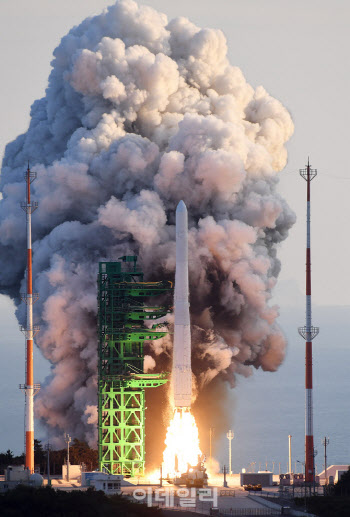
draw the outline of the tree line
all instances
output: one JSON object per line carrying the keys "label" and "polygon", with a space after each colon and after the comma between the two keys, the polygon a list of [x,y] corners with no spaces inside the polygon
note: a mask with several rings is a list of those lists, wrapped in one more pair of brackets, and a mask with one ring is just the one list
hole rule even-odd
{"label": "tree line", "polygon": [[50,487],[46,487],[37,489],[27,486],[19,486],[13,490],[11,490],[0,496],[0,513],[1,517],[163,517],[162,511],[155,508],[149,508],[145,505],[132,502],[121,496],[116,495],[109,497],[105,496],[103,492],[90,489],[84,492],[82,491],[66,492],[62,490],[56,491]]}
{"label": "tree line", "polygon": [[350,513],[350,466],[348,470],[335,485],[329,485],[325,488],[325,496],[314,496],[306,498],[298,498],[294,500],[298,506],[305,506],[309,512],[320,517],[349,517]]}
{"label": "tree line", "polygon": [[[94,470],[98,467],[98,451],[89,447],[87,443],[75,438],[70,445],[69,457],[70,455],[70,464],[84,464],[87,471]],[[50,475],[60,475],[62,472],[62,466],[67,462],[67,448],[55,450],[51,449],[50,452]],[[41,441],[34,439],[34,456],[35,468],[39,470],[41,474],[47,475],[47,464],[47,453]],[[25,463],[25,457],[24,453],[16,457],[10,449],[5,452],[0,452],[0,471],[2,474],[8,465],[21,465]]]}

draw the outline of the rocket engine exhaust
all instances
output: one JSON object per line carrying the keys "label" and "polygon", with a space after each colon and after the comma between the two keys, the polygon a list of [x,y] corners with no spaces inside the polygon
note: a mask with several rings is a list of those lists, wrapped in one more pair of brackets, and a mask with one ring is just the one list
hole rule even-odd
{"label": "rocket engine exhaust", "polygon": [[174,303],[175,317],[174,334],[172,374],[174,405],[175,409],[180,411],[189,410],[191,405],[192,387],[191,352],[191,336],[190,327],[189,304],[188,260],[188,217],[186,205],[183,201],[180,201],[176,210],[176,263]]}

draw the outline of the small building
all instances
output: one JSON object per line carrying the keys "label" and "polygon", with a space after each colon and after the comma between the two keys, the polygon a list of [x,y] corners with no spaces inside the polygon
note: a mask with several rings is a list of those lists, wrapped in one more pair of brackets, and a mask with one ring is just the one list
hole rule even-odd
{"label": "small building", "polygon": [[336,470],[336,473],[334,481],[336,484],[339,480],[340,482],[341,477],[349,470]]}
{"label": "small building", "polygon": [[123,475],[113,475],[101,472],[98,472],[83,472],[81,476],[81,482],[82,486],[88,486],[93,487],[97,490],[101,490],[107,495],[121,494],[121,486],[123,479]]}
{"label": "small building", "polygon": [[[330,465],[327,469],[327,475],[329,483],[330,481],[329,477],[330,479],[332,477],[335,483],[339,481],[342,475],[349,470],[350,465],[348,464],[344,464],[340,465]],[[320,481],[323,485],[326,481],[326,479],[325,470],[323,470],[319,475]]]}
{"label": "small building", "polygon": [[270,472],[265,472],[253,473],[249,472],[251,473],[240,473],[240,484],[241,486],[248,485],[256,485],[260,484],[263,487],[269,486],[273,486],[273,474]]}
{"label": "small building", "polygon": [[296,486],[304,486],[304,474],[302,473],[296,473],[295,475],[294,473],[292,477],[293,481],[293,485]]}
{"label": "small building", "polygon": [[281,474],[279,475],[280,481],[280,485],[283,486],[290,486],[291,484],[291,475],[289,474]]}
{"label": "small building", "polygon": [[24,467],[24,464],[19,466],[8,466],[5,471],[5,480],[0,482],[0,493],[3,493],[14,488],[19,485],[28,485],[30,486],[39,487],[43,485],[43,478],[40,474],[36,473],[30,474],[29,469]]}
{"label": "small building", "polygon": [[24,465],[18,465],[14,466],[8,466],[5,471],[5,481],[12,481],[29,482],[30,477],[30,473],[28,468],[27,467],[26,469]]}
{"label": "small building", "polygon": [[[82,466],[80,465],[73,465],[69,464],[69,479],[72,480],[80,480],[82,472]],[[66,481],[68,481],[67,465],[66,463],[62,465],[62,479]]]}

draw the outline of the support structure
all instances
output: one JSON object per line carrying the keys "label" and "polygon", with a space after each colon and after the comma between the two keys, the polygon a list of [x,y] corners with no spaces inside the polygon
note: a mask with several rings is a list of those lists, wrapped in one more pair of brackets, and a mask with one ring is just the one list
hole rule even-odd
{"label": "support structure", "polygon": [[212,466],[212,441],[214,430],[213,426],[212,428],[211,426],[209,429],[209,466],[210,470]]}
{"label": "support structure", "polygon": [[305,483],[314,483],[314,449],[313,426],[313,399],[312,394],[313,386],[312,363],[312,342],[319,332],[319,327],[312,327],[311,292],[311,250],[310,227],[311,212],[310,211],[311,198],[310,194],[311,186],[311,181],[317,176],[317,170],[310,167],[309,160],[306,168],[299,171],[301,176],[307,181],[307,235],[306,258],[306,325],[298,329],[300,335],[304,338],[306,342],[305,365],[306,369],[305,376],[306,401],[305,424]]}
{"label": "support structure", "polygon": [[67,464],[67,480],[69,483],[70,479],[70,475],[69,471],[70,465],[70,460],[69,456],[70,448],[71,438],[69,434],[65,433],[65,437],[64,438],[67,445],[67,460],[66,458]]}
{"label": "support structure", "polygon": [[229,430],[226,436],[228,436],[227,437],[229,441],[229,474],[232,475],[232,441],[234,437],[234,434],[232,430]]}
{"label": "support structure", "polygon": [[98,435],[99,469],[112,474],[122,474],[126,476],[144,475],[145,465],[145,389],[160,386],[167,382],[166,374],[151,374],[143,372],[144,352],[144,342],[161,338],[168,333],[163,324],[155,324],[146,326],[146,322],[164,317],[171,309],[167,306],[149,306],[144,303],[153,297],[165,294],[172,290],[172,283],[167,281],[153,282],[144,282],[142,272],[137,265],[137,256],[123,256],[116,262],[100,262],[98,280],[99,369],[98,392]]}
{"label": "support structure", "polygon": [[328,481],[327,464],[327,447],[329,444],[329,438],[325,437],[323,438],[322,444],[324,447],[324,464],[325,480],[325,484],[328,485]]}
{"label": "support structure", "polygon": [[47,454],[47,485],[50,486],[51,486],[50,469],[50,456],[51,446],[49,441],[45,446],[44,449],[46,450]]}
{"label": "support structure", "polygon": [[38,206],[38,202],[31,202],[31,183],[36,179],[36,173],[31,171],[28,163],[28,168],[25,174],[26,186],[26,202],[21,204],[22,209],[26,212],[27,251],[26,291],[20,296],[27,306],[26,327],[21,327],[21,331],[25,334],[25,384],[19,386],[25,393],[25,466],[29,469],[30,473],[34,473],[34,396],[40,388],[40,384],[34,384],[33,369],[33,343],[35,335],[39,331],[39,327],[33,325],[33,305],[38,298],[38,294],[32,292],[32,248],[31,225],[31,215]]}
{"label": "support structure", "polygon": [[288,469],[288,473],[291,474],[292,472],[292,459],[291,444],[291,440],[292,436],[290,435],[288,435],[289,451],[289,456]]}
{"label": "support structure", "polygon": [[223,486],[224,488],[228,488],[228,486],[226,477],[227,473],[227,469],[226,465],[224,465],[222,470],[223,474]]}

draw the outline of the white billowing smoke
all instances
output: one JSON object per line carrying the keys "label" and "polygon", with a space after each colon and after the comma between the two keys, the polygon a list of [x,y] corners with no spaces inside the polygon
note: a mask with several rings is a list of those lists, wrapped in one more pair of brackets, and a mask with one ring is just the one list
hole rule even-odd
{"label": "white billowing smoke", "polygon": [[[260,86],[255,90],[247,84],[241,71],[228,63],[226,39],[220,30],[199,28],[183,17],[168,22],[165,15],[130,0],[121,0],[100,15],[86,20],[64,37],[55,52],[46,96],[33,103],[29,130],[7,146],[1,174],[0,277],[1,291],[16,299],[18,320],[25,323],[25,309],[18,296],[24,288],[26,236],[24,216],[19,206],[25,195],[24,173],[28,159],[38,178],[32,185],[32,197],[40,203],[33,217],[33,260],[34,290],[41,294],[34,309],[36,322],[42,326],[36,342],[52,366],[52,372],[36,399],[36,415],[60,435],[63,429],[95,445],[97,383],[96,278],[99,260],[115,260],[123,254],[138,254],[147,279],[173,278],[175,265],[175,208],[180,199],[185,200],[189,214],[189,233],[191,312],[193,327],[194,371],[199,389],[219,376],[234,385],[235,373],[249,375],[252,366],[274,371],[284,358],[285,340],[275,321],[279,311],[268,303],[280,269],[276,253],[277,244],[285,239],[295,216],[276,192],[277,174],[286,164],[287,154],[284,145],[293,132],[293,124],[287,110]],[[145,369],[159,368],[171,354],[171,341],[168,337],[151,345],[145,360]]]}

